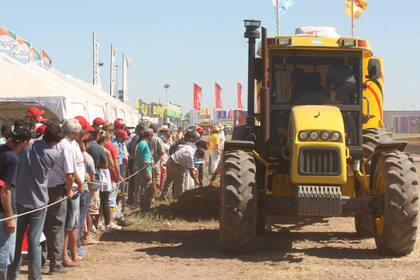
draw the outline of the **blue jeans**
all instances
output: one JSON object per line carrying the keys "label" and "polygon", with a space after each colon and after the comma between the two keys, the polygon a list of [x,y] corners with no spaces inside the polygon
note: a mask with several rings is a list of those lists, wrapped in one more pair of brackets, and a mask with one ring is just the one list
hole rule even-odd
{"label": "blue jeans", "polygon": [[[29,259],[28,272],[28,280],[35,280],[42,279],[42,249],[40,243],[40,241],[43,230],[46,217],[47,209],[43,209],[33,213],[20,217],[17,222],[16,240],[15,257],[12,263],[8,268],[8,280],[16,279],[19,274],[22,257],[21,253],[22,243],[25,231],[28,227],[28,255]],[[32,210],[18,205],[17,210],[19,214]]]}
{"label": "blue jeans", "polygon": [[[7,275],[7,270],[8,266],[12,263],[14,257],[15,245],[16,235],[16,231],[11,234],[6,231],[6,229],[5,222],[0,222],[0,280],[5,280]],[[5,218],[5,214],[2,212],[0,212],[0,219],[1,219]]]}
{"label": "blue jeans", "polygon": [[89,202],[89,191],[84,191],[80,196],[80,212],[79,227],[79,231],[77,243],[77,244],[80,249],[81,244],[81,240],[83,236],[84,232],[85,223],[86,219],[86,215],[88,210]]}
{"label": "blue jeans", "polygon": [[76,195],[72,197],[72,199],[68,201],[67,208],[67,214],[66,218],[65,231],[69,232],[79,227],[78,226],[78,225],[80,217],[80,210],[79,208],[80,196],[81,195],[77,194]]}

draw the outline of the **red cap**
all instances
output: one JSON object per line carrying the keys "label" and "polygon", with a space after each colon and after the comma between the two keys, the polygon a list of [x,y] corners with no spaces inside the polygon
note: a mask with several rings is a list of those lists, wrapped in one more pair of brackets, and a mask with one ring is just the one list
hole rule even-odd
{"label": "red cap", "polygon": [[7,186],[6,185],[4,181],[2,180],[0,180],[0,188],[3,187]]}
{"label": "red cap", "polygon": [[130,139],[129,138],[129,137],[126,131],[122,129],[120,129],[116,131],[116,135],[119,136],[125,137],[123,138],[126,140]]}
{"label": "red cap", "polygon": [[83,116],[77,116],[73,118],[76,119],[82,127],[83,130],[88,131],[93,131],[95,130]]}
{"label": "red cap", "polygon": [[125,124],[123,120],[121,119],[116,119],[114,122],[114,126],[117,127],[125,127]]}
{"label": "red cap", "polygon": [[47,127],[46,125],[41,125],[41,126],[37,128],[36,133],[37,138],[38,138],[44,134]]}
{"label": "red cap", "polygon": [[198,127],[196,130],[197,132],[201,134],[204,133],[204,129],[202,127]]}
{"label": "red cap", "polygon": [[105,120],[101,119],[103,118],[98,117],[93,120],[93,125],[97,126],[101,126],[106,124]]}
{"label": "red cap", "polygon": [[26,116],[32,118],[33,118],[40,122],[44,122],[48,120],[47,119],[42,117],[41,114],[42,116],[45,112],[45,111],[40,109],[36,107],[30,107],[27,111]]}

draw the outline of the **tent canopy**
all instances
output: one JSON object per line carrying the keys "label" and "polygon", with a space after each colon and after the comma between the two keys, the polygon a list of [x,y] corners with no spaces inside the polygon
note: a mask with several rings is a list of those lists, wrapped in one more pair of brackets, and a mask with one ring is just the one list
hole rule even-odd
{"label": "tent canopy", "polygon": [[109,122],[113,122],[117,118],[123,118],[128,126],[136,126],[139,120],[139,116],[135,109],[102,91],[83,81],[62,73],[55,69],[47,70],[32,64],[23,64],[15,60],[4,54],[0,54],[0,121],[5,122],[21,118],[25,115],[27,108],[31,106],[37,106],[43,108],[46,112],[45,116],[49,119],[61,122],[66,119],[81,115],[85,117],[90,121],[99,116]]}

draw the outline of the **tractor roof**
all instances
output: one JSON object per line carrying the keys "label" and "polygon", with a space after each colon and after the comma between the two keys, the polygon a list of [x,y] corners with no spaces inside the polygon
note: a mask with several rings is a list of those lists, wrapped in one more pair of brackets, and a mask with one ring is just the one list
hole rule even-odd
{"label": "tractor roof", "polygon": [[286,36],[282,36],[267,38],[267,45],[270,50],[283,49],[301,49],[328,50],[332,48],[336,50],[341,50],[345,51],[352,50],[358,50],[367,52],[371,56],[372,52],[371,44],[366,40],[354,37],[342,37],[336,32],[335,28],[329,27],[316,27],[310,26],[308,27],[301,27],[297,28],[294,35]]}

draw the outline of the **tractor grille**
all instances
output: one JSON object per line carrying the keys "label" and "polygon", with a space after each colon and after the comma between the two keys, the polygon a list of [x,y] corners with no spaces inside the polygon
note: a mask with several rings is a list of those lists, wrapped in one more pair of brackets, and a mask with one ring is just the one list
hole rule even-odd
{"label": "tractor grille", "polygon": [[299,156],[299,174],[306,176],[336,176],[340,174],[340,158],[338,149],[328,149],[306,148],[301,148]]}

